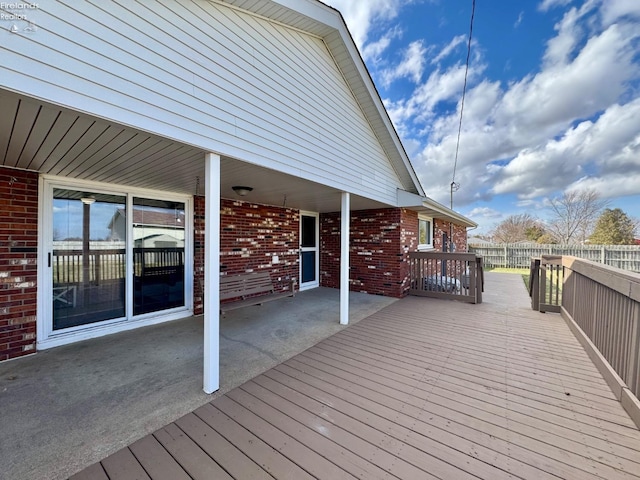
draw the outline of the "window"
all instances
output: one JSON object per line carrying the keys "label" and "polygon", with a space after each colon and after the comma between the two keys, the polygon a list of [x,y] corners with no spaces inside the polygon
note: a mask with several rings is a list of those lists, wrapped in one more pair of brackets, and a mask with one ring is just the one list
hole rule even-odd
{"label": "window", "polygon": [[433,222],[432,218],[419,215],[418,234],[418,249],[428,249],[433,248]]}

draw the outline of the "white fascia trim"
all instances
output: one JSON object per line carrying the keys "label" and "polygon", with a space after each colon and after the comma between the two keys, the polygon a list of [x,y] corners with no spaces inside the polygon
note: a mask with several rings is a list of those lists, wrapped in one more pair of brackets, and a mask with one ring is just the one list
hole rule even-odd
{"label": "white fascia trim", "polygon": [[468,218],[430,198],[426,197],[423,202],[423,206],[436,211],[440,215],[438,216],[434,215],[435,218],[443,218],[455,222],[462,225],[466,227],[476,227],[479,225]]}
{"label": "white fascia trim", "polygon": [[422,210],[425,214],[434,218],[444,219],[468,227],[476,228],[479,224],[451,209],[428,197],[417,195],[413,193],[398,189],[397,196],[398,207],[403,207],[420,212]]}
{"label": "white fascia trim", "polygon": [[335,29],[340,29],[343,22],[340,12],[336,9],[325,4],[317,0],[270,0],[273,2],[307,17],[317,22]]}
{"label": "white fascia trim", "polygon": [[398,188],[397,191],[397,207],[414,207],[421,206],[426,198],[426,196],[417,194]]}

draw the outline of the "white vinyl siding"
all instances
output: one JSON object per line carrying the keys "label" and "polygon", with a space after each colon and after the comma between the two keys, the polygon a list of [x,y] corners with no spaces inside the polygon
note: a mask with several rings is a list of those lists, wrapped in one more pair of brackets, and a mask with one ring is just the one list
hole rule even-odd
{"label": "white vinyl siding", "polygon": [[395,204],[397,188],[403,187],[322,39],[222,5],[205,1],[180,2],[164,0],[158,2],[102,1],[85,2],[52,0],[40,3],[37,32],[31,35],[13,34],[5,36],[5,49],[0,53],[2,78],[0,86],[35,97],[202,148],[285,172],[390,204]]}

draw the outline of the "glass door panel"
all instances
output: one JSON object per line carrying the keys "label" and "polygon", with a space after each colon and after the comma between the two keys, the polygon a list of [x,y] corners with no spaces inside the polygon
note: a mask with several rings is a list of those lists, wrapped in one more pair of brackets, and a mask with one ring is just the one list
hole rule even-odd
{"label": "glass door panel", "polygon": [[121,196],[55,188],[53,192],[52,249],[49,259],[52,275],[53,331],[122,317],[126,315],[125,307],[126,289],[126,198]]}
{"label": "glass door panel", "polygon": [[300,218],[300,289],[302,290],[319,286],[318,249],[319,240],[318,219],[318,215],[313,213],[301,213]]}
{"label": "glass door panel", "polygon": [[137,315],[184,306],[185,302],[185,203],[142,198],[133,198],[133,271],[134,275],[133,314]]}

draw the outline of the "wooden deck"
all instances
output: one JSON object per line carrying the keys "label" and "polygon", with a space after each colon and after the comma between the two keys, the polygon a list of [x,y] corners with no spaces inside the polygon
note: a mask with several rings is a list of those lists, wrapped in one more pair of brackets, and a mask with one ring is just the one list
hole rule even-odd
{"label": "wooden deck", "polygon": [[427,298],[410,297],[397,302],[154,433],[75,475],[72,479],[273,479],[343,478],[462,479],[640,479],[640,434],[558,314],[540,314],[530,309],[526,292],[516,275],[488,274],[483,305],[477,305]]}

